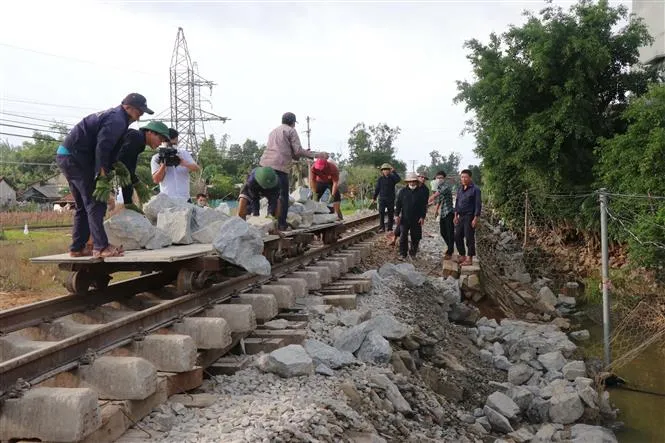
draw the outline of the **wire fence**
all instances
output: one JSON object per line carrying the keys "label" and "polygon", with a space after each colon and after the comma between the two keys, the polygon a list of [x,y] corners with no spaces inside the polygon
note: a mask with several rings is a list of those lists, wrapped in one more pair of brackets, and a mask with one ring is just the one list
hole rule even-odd
{"label": "wire fence", "polygon": [[608,343],[611,349],[611,369],[617,369],[631,361],[649,346],[661,346],[665,340],[665,212],[665,197],[606,193],[607,230],[601,229],[600,191],[571,195],[540,194],[533,192],[518,194],[504,202],[487,201],[477,237],[477,247],[484,271],[504,282],[504,301],[516,310],[530,301],[547,317],[550,306],[558,306],[559,312],[572,313],[574,305],[584,305],[584,312],[593,321],[603,325],[603,288],[601,247],[603,231],[608,236],[609,252],[609,273],[605,285],[610,297],[609,321],[612,331]]}

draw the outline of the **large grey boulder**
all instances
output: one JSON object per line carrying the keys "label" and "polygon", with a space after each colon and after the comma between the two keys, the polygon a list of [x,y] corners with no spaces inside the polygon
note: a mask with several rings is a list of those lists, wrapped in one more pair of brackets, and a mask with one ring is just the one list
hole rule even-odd
{"label": "large grey boulder", "polygon": [[388,341],[376,331],[370,331],[362,343],[357,353],[358,358],[362,361],[372,363],[380,364],[389,362],[392,355],[392,349]]}
{"label": "large grey boulder", "polygon": [[345,330],[334,340],[334,347],[342,351],[354,353],[360,348],[368,333],[367,326],[367,321]]}
{"label": "large grey boulder", "polygon": [[294,200],[296,202],[305,204],[310,199],[312,195],[312,191],[309,188],[305,187],[297,187],[290,195]]}
{"label": "large grey boulder", "polygon": [[303,344],[304,349],[312,358],[315,365],[322,364],[332,369],[336,369],[355,363],[356,361],[355,357],[349,352],[341,351],[331,346],[317,340],[311,339],[306,339]]}
{"label": "large grey boulder", "polygon": [[561,370],[564,366],[566,364],[566,360],[560,351],[554,351],[556,352],[551,352],[538,356],[538,360],[544,367],[546,369],[551,372],[557,372]]}
{"label": "large grey boulder", "polygon": [[430,280],[431,284],[438,290],[441,301],[444,305],[450,306],[461,301],[461,291],[458,280],[452,277],[445,278],[439,277]]}
{"label": "large grey boulder", "polygon": [[223,225],[228,217],[224,217],[226,218],[223,220],[216,221],[207,225],[203,228],[196,231],[192,233],[192,238],[195,243],[199,243],[203,244],[212,243],[214,239],[221,230]]}
{"label": "large grey boulder", "polygon": [[561,371],[565,379],[572,381],[579,377],[586,377],[586,367],[584,361],[576,360],[578,361],[572,361],[568,363],[563,366]]}
{"label": "large grey boulder", "polygon": [[558,301],[556,296],[551,289],[547,286],[543,286],[539,291],[539,299],[551,305],[555,306],[556,305]]}
{"label": "large grey boulder", "polygon": [[522,412],[526,412],[531,404],[535,396],[533,392],[525,387],[519,386],[512,386],[506,391],[506,395],[512,399]]}
{"label": "large grey boulder", "polygon": [[193,207],[185,208],[169,208],[161,210],[157,217],[157,227],[165,232],[170,237],[173,244],[185,245],[193,243],[191,225],[193,211]]}
{"label": "large grey boulder", "polygon": [[276,220],[270,217],[257,216],[259,217],[250,216],[249,218],[248,216],[246,222],[261,232],[263,236],[269,235],[267,234],[274,229],[276,225]]}
{"label": "large grey boulder", "polygon": [[227,220],[230,217],[222,211],[207,207],[193,206],[192,222],[191,225],[192,232],[196,232],[204,229],[210,225]]}
{"label": "large grey boulder", "polygon": [[560,351],[565,356],[570,356],[578,348],[556,325],[548,324],[535,324],[517,320],[505,319],[501,321],[501,338],[508,355],[518,357],[527,351],[533,355],[544,354],[556,351]]}
{"label": "large grey boulder", "polygon": [[295,229],[299,228],[302,223],[302,218],[300,214],[288,211],[286,219],[287,223],[291,228]]}
{"label": "large grey boulder", "polygon": [[122,245],[125,250],[137,250],[142,248],[151,249],[157,249],[171,245],[171,240],[165,232],[159,229],[155,228],[145,216],[135,211],[129,210],[124,210],[107,219],[104,223],[104,228],[111,244]]}
{"label": "large grey boulder", "polygon": [[584,414],[584,408],[579,396],[576,392],[557,392],[550,398],[550,403],[549,416],[552,423],[571,424],[578,420]]}
{"label": "large grey boulder", "polygon": [[413,264],[409,263],[403,263],[396,265],[389,263],[385,263],[378,271],[378,275],[383,278],[394,276],[400,278],[403,282],[412,287],[420,286],[426,281],[426,277],[418,272]]}
{"label": "large grey boulder", "polygon": [[386,398],[392,403],[395,408],[395,410],[403,414],[409,414],[413,412],[409,404],[404,398],[395,384],[384,374],[373,374],[370,378],[370,382],[376,385],[385,391]]}
{"label": "large grey boulder", "polygon": [[523,363],[519,363],[514,365],[509,368],[508,373],[508,380],[511,384],[516,385],[521,385],[526,382],[530,379],[534,372],[533,368],[528,365]]}
{"label": "large grey boulder", "polygon": [[383,337],[389,340],[401,340],[412,332],[410,327],[398,321],[394,316],[387,314],[382,314],[371,318],[365,322],[366,326],[368,331],[375,331]]}
{"label": "large grey boulder", "polygon": [[314,213],[312,212],[306,211],[300,214],[301,218],[301,221],[300,228],[304,228],[311,227],[313,224]]}
{"label": "large grey boulder", "polygon": [[486,401],[486,405],[498,412],[503,416],[511,420],[515,419],[520,412],[520,408],[512,399],[502,392],[497,391],[488,396]]}
{"label": "large grey boulder", "polygon": [[508,419],[495,410],[490,407],[486,405],[483,410],[493,429],[503,433],[509,433],[514,431]]}
{"label": "large grey boulder", "polygon": [[337,215],[328,213],[326,214],[314,213],[313,217],[312,224],[317,225],[324,224],[333,223],[338,220],[337,219]]}
{"label": "large grey boulder", "polygon": [[584,329],[585,330],[574,331],[569,334],[572,339],[578,341],[585,341],[590,339],[590,334],[588,330]]}
{"label": "large grey boulder", "polygon": [[151,198],[147,203],[143,204],[143,210],[147,218],[154,224],[157,222],[158,214],[164,210],[177,208],[179,209],[192,208],[192,205],[179,199],[175,199],[168,196],[165,194],[161,193]]}
{"label": "large grey boulder", "polygon": [[301,345],[290,345],[276,350],[267,355],[263,355],[258,361],[258,366],[262,371],[274,373],[284,378],[288,378],[298,376],[312,374],[314,370],[313,361],[312,359]]}
{"label": "large grey boulder", "polygon": [[248,271],[260,275],[270,275],[271,268],[270,264],[262,254],[264,244],[263,237],[260,232],[238,217],[231,217],[221,226],[221,230],[213,240],[213,246],[220,256],[224,260],[242,267]]}
{"label": "large grey boulder", "polygon": [[448,315],[449,320],[456,323],[473,326],[480,316],[480,312],[478,308],[474,306],[460,302],[458,303],[454,303],[451,310]]}
{"label": "large grey boulder", "polygon": [[576,424],[570,428],[572,443],[619,443],[614,433],[610,430],[603,427],[584,424]]}

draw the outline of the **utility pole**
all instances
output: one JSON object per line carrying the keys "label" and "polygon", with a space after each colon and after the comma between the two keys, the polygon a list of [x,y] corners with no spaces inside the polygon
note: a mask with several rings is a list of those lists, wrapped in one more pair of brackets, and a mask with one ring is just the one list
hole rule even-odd
{"label": "utility pole", "polygon": [[307,130],[305,132],[307,135],[307,149],[310,150],[311,148],[310,142],[311,136],[311,134],[310,121],[315,120],[309,116],[307,116],[306,119],[307,126]]}
{"label": "utility pole", "polygon": [[601,258],[602,268],[601,272],[602,290],[603,314],[603,333],[604,355],[604,362],[606,370],[608,370],[611,362],[610,335],[610,317],[609,294],[609,287],[610,283],[609,276],[609,258],[608,237],[607,214],[608,202],[606,188],[599,189],[600,210],[601,232]]}
{"label": "utility pole", "polygon": [[415,169],[415,164],[416,160],[409,160],[411,163],[411,167],[412,165],[411,171],[415,173],[416,172]]}

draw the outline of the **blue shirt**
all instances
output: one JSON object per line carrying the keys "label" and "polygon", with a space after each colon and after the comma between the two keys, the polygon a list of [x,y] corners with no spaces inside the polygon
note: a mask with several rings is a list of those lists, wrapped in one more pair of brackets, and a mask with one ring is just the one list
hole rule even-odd
{"label": "blue shirt", "polygon": [[481,193],[479,188],[472,183],[470,183],[465,190],[464,186],[460,185],[457,191],[455,206],[455,214],[468,215],[480,216],[482,207],[481,200]]}
{"label": "blue shirt", "polygon": [[93,169],[96,176],[103,167],[107,172],[111,170],[111,165],[116,161],[124,135],[130,123],[129,116],[121,105],[113,108],[93,114],[87,116],[72,128],[62,143],[62,144],[84,169]]}

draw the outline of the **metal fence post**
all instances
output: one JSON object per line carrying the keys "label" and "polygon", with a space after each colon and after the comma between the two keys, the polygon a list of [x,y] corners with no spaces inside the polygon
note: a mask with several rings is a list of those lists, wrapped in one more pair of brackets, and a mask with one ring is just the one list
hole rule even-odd
{"label": "metal fence post", "polygon": [[528,227],[529,219],[528,221],[529,203],[529,195],[527,190],[524,194],[525,194],[524,207],[524,230],[523,249],[526,248],[528,240]]}
{"label": "metal fence post", "polygon": [[609,260],[608,237],[607,212],[608,204],[606,188],[601,188],[599,191],[601,231],[601,259],[602,267],[601,272],[603,312],[603,334],[604,356],[604,364],[606,368],[609,368],[611,361],[610,338],[610,313],[609,286],[610,282],[609,277]]}

